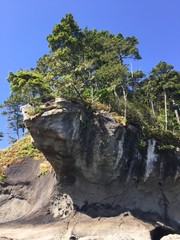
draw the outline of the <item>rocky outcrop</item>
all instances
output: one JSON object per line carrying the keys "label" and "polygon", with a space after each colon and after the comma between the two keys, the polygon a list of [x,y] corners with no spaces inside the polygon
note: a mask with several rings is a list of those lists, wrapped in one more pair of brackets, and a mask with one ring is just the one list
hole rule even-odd
{"label": "rocky outcrop", "polygon": [[[50,208],[54,209],[51,201],[54,195],[54,191],[56,183],[56,179],[53,173],[49,173],[39,177],[41,160],[32,160],[32,158],[25,158],[24,160],[18,163],[7,166],[6,171],[6,177],[3,182],[0,183],[0,225],[6,223],[14,221],[21,223],[30,222],[37,223],[39,222],[44,223],[49,221],[53,219],[50,214],[46,214]],[[42,221],[41,216],[44,216]]]}
{"label": "rocky outcrop", "polygon": [[0,183],[0,239],[5,240],[67,240],[89,239],[114,240],[126,239],[129,240],[150,240],[150,230],[153,229],[153,225],[142,221],[136,218],[128,212],[122,214],[116,217],[104,218],[92,218],[84,214],[72,210],[72,199],[66,194],[59,194],[56,189],[56,180],[53,172],[49,172],[44,175],[40,175],[40,166],[42,162],[41,160],[34,160],[30,158],[26,158],[22,161],[6,167],[6,177],[2,183]]}
{"label": "rocky outcrop", "polygon": [[162,238],[160,239],[163,240],[180,240],[180,235],[175,234],[171,234],[167,236],[165,236]]}
{"label": "rocky outcrop", "polygon": [[59,182],[58,191],[62,194],[68,194],[72,200],[76,209],[93,217],[100,216],[110,216],[117,215],[125,210],[129,210],[134,213],[149,219],[151,218],[167,221],[173,226],[178,228],[180,224],[180,152],[174,148],[172,150],[161,148],[161,143],[153,139],[145,140],[142,136],[140,131],[134,126],[124,126],[117,122],[110,113],[99,111],[92,111],[90,107],[74,102],[60,98],[53,103],[53,108],[49,107],[51,103],[43,105],[43,113],[33,117],[28,116],[28,111],[27,107],[23,109],[26,125],[30,132],[37,148],[42,151],[53,167],[56,173]]}
{"label": "rocky outcrop", "polygon": [[9,226],[0,227],[0,238],[6,236],[8,240],[10,239],[13,240],[54,240],[151,240],[150,233],[151,228],[152,230],[152,225],[144,222],[136,218],[131,215],[125,216],[123,214],[117,217],[105,218],[91,218],[84,214],[76,213],[76,214],[68,218],[55,223],[36,225],[22,225],[18,227],[13,225]]}

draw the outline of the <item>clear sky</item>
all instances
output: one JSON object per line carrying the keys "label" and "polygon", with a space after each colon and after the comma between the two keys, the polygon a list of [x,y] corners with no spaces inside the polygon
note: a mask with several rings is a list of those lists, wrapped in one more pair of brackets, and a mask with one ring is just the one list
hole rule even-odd
{"label": "clear sky", "polygon": [[[174,66],[176,70],[180,71],[180,0],[153,0],[149,1],[145,0],[91,0],[87,1],[81,0],[0,0],[0,94],[0,104],[8,97],[10,90],[6,80],[9,71],[15,72],[20,68],[24,69],[34,67],[38,58],[48,51],[48,45],[46,40],[46,36],[51,33],[53,26],[67,13],[72,13],[75,19],[82,29],[86,26],[90,29],[107,30],[115,34],[120,32],[125,36],[136,36],[139,41],[139,50],[142,57],[141,61],[133,62],[133,69],[140,69],[146,73],[160,61],[162,60]],[[0,116],[0,131],[9,132],[7,128],[7,123],[5,117]],[[0,149],[7,146],[7,134],[6,136],[0,143]]]}

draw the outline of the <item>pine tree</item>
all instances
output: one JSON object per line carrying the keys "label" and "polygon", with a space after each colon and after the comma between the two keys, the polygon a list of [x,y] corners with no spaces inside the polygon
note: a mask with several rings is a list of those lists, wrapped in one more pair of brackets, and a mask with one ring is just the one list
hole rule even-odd
{"label": "pine tree", "polygon": [[13,130],[15,133],[16,137],[13,137],[14,141],[18,140],[22,134],[23,135],[24,135],[25,127],[23,122],[23,118],[20,109],[21,103],[21,99],[16,96],[12,95],[8,98],[8,99],[4,101],[4,102],[0,107],[4,109],[1,113],[2,115],[7,116],[8,126],[8,128]]}
{"label": "pine tree", "polygon": [[3,133],[1,131],[0,133],[0,141],[1,141],[3,137]]}

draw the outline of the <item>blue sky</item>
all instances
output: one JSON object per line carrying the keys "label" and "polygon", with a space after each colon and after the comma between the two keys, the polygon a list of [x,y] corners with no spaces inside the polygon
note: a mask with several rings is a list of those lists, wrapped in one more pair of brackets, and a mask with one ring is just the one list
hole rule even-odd
{"label": "blue sky", "polygon": [[[48,45],[45,37],[50,33],[54,25],[59,22],[62,17],[67,13],[71,12],[81,28],[88,26],[89,29],[108,30],[115,34],[120,32],[125,36],[136,36],[139,41],[139,50],[142,57],[141,61],[133,62],[133,68],[142,70],[147,73],[161,60],[165,61],[173,65],[180,72],[180,16],[179,12],[180,8],[180,0],[153,0],[149,1],[143,0],[92,0],[88,1],[80,0],[0,0],[0,94],[0,104],[8,97],[10,90],[6,80],[9,71],[15,72],[20,68],[24,69],[34,67],[39,57],[48,52]],[[8,132],[6,118],[0,115],[0,131]],[[6,137],[0,143],[0,149],[7,146],[7,134]]]}

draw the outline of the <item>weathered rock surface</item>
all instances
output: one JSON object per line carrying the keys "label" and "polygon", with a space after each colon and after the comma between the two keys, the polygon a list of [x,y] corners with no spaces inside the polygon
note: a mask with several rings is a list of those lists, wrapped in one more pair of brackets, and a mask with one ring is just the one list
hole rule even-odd
{"label": "weathered rock surface", "polygon": [[[0,198],[0,214],[1,218],[0,229],[0,239],[5,240],[77,240],[81,239],[122,240],[158,240],[157,235],[163,236],[173,232],[168,229],[164,229],[160,223],[152,223],[141,220],[135,217],[129,212],[125,212],[115,217],[101,217],[93,218],[84,213],[77,211],[73,211],[72,206],[72,200],[68,194],[59,194],[56,187],[56,180],[53,173],[49,173],[45,175],[38,177],[39,173],[39,165],[42,161],[35,161],[29,158],[28,158],[21,162],[7,167],[5,182],[1,184],[0,189],[1,193]],[[106,207],[101,206],[101,211],[108,211],[110,210]],[[26,208],[22,207],[24,206],[29,206]],[[159,225],[161,229],[157,229]],[[94,212],[96,210],[92,208]]]}
{"label": "weathered rock surface", "polygon": [[124,217],[124,214],[117,217],[105,218],[91,218],[84,214],[76,213],[75,215],[68,218],[52,224],[44,224],[34,226],[32,225],[22,225],[18,227],[13,225],[8,228],[5,225],[4,227],[0,226],[0,236],[5,236],[9,238],[21,240],[84,240],[151,240],[150,231],[153,226],[140,220],[135,218],[131,215]]}
{"label": "weathered rock surface", "polygon": [[17,221],[25,223],[26,222],[31,222],[32,218],[34,222],[38,222],[38,218],[42,215],[45,215],[44,220],[39,220],[42,221],[47,222],[52,218],[50,218],[44,214],[46,213],[50,207],[53,209],[51,201],[54,195],[54,191],[56,183],[56,179],[53,173],[49,173],[45,176],[38,177],[39,172],[40,170],[39,166],[42,161],[35,161],[30,158],[26,158],[21,162],[9,166],[6,170],[6,177],[2,184],[0,182],[0,224],[16,220]]}
{"label": "weathered rock surface", "polygon": [[174,234],[170,234],[166,236],[165,235],[162,239],[161,237],[161,240],[180,240],[180,235]]}
{"label": "weathered rock surface", "polygon": [[26,125],[30,132],[38,149],[43,152],[45,156],[52,165],[56,173],[59,183],[59,193],[70,195],[76,209],[86,213],[93,217],[101,216],[113,216],[117,215],[125,210],[129,210],[138,215],[150,219],[154,218],[168,222],[174,227],[178,228],[180,224],[180,152],[175,150],[168,150],[158,151],[159,142],[155,139],[143,140],[141,134],[138,129],[132,126],[123,126],[116,122],[110,113],[92,112],[90,108],[82,106],[77,103],[60,98],[53,103],[53,109],[44,106],[44,113],[34,117],[28,117],[27,110],[24,111]]}

